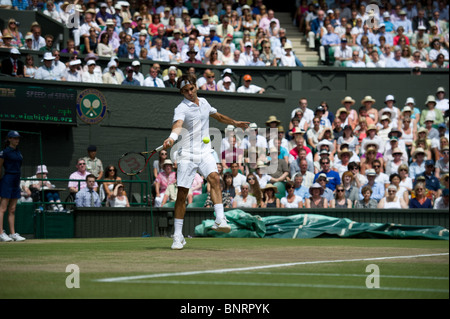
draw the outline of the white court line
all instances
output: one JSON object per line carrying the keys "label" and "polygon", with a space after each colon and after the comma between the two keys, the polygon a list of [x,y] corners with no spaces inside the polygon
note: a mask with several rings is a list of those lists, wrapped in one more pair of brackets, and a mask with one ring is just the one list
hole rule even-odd
{"label": "white court line", "polygon": [[[349,285],[337,285],[315,284],[287,283],[246,282],[212,281],[188,281],[166,280],[139,280],[137,281],[127,281],[124,283],[135,283],[158,284],[195,285],[202,285],[231,286],[245,286],[268,287],[298,288],[310,288],[343,289],[354,289],[371,290],[364,285],[359,286]],[[391,287],[381,286],[378,288],[373,288],[372,290],[402,291],[411,292],[426,292],[445,293],[449,293],[448,289],[417,288]]]}
{"label": "white court line", "polygon": [[301,265],[321,264],[328,263],[354,262],[363,261],[374,261],[398,259],[405,259],[425,257],[448,256],[450,253],[441,253],[437,254],[428,254],[404,256],[389,256],[385,257],[363,258],[358,259],[336,260],[328,260],[316,261],[300,262],[277,264],[257,266],[250,267],[209,270],[196,271],[182,272],[164,273],[144,275],[98,279],[93,281],[100,282],[124,282],[145,279],[179,276],[187,276],[203,274],[225,273],[247,271],[265,269],[287,267]]}
{"label": "white court line", "polygon": [[[350,274],[328,273],[292,273],[286,272],[288,273],[270,272],[241,272],[238,274],[251,274],[262,275],[285,276],[309,276],[332,277],[367,277],[367,274]],[[443,277],[421,276],[412,276],[390,275],[380,275],[381,278],[385,278],[408,279],[412,279],[435,280],[449,280],[449,277]]]}

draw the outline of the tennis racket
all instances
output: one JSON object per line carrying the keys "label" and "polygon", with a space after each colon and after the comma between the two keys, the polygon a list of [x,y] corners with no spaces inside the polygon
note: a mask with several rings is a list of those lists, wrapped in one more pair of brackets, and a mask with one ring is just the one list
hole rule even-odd
{"label": "tennis racket", "polygon": [[163,144],[157,148],[149,152],[127,152],[121,156],[118,162],[118,166],[121,172],[129,176],[134,176],[141,173],[144,170],[152,156],[163,149]]}

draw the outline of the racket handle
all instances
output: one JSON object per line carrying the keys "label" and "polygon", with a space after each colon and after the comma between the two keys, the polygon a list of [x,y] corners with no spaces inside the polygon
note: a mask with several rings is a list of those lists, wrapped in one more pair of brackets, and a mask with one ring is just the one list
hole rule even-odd
{"label": "racket handle", "polygon": [[157,152],[160,152],[164,147],[164,145],[162,145],[158,147],[154,150]]}

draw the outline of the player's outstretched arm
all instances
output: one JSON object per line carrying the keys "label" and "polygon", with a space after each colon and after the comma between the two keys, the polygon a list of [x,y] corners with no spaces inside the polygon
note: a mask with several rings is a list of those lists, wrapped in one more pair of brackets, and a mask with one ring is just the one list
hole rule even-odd
{"label": "player's outstretched arm", "polygon": [[172,130],[170,136],[165,140],[163,144],[165,150],[166,149],[171,148],[178,139],[178,137],[182,130],[183,121],[181,120],[177,120],[172,126]]}
{"label": "player's outstretched arm", "polygon": [[211,117],[222,123],[235,126],[236,127],[242,128],[243,130],[247,129],[250,123],[251,122],[239,121],[234,120],[227,116],[217,112],[217,113],[212,114]]}

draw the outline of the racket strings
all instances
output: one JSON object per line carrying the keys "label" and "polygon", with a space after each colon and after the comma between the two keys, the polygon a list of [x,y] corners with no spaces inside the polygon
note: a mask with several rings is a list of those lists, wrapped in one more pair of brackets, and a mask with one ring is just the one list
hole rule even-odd
{"label": "racket strings", "polygon": [[140,172],[145,168],[146,164],[146,159],[144,155],[137,153],[130,153],[121,158],[119,164],[124,173],[129,174],[135,174]]}

